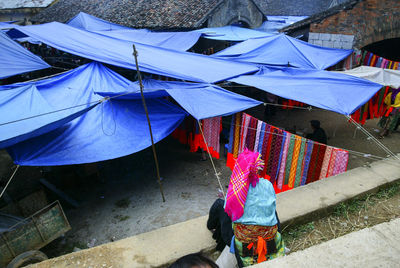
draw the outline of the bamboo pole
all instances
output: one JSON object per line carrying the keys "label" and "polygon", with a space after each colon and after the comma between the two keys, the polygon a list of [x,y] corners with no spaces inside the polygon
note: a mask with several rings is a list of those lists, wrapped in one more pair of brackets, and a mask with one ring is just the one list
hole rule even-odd
{"label": "bamboo pole", "polygon": [[138,53],[134,44],[132,44],[133,48],[133,53],[135,60],[136,68],[139,82],[142,101],[146,115],[147,120],[151,139],[153,155],[154,157],[157,175],[157,179],[159,184],[160,190],[162,196],[163,202],[165,202],[165,198],[164,196],[163,189],[160,176],[158,160],[154,143],[154,139],[153,138],[151,125],[150,121],[147,107],[144,96],[143,89],[143,85],[140,70],[139,72],[138,58],[137,60],[138,54]]}

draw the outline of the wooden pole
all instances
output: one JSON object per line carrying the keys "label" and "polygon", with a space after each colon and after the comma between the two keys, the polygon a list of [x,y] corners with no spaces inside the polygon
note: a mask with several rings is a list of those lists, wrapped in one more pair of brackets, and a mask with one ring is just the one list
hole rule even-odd
{"label": "wooden pole", "polygon": [[156,152],[153,138],[151,125],[150,121],[147,107],[144,96],[143,89],[143,85],[140,70],[139,72],[138,58],[137,60],[138,54],[138,53],[134,44],[133,45],[133,53],[135,60],[136,68],[138,76],[142,101],[146,115],[151,139],[153,155],[154,157],[157,175],[157,179],[159,184],[160,190],[162,196],[163,202],[165,202],[165,198],[164,196],[163,189],[160,176],[159,167],[157,156]]}

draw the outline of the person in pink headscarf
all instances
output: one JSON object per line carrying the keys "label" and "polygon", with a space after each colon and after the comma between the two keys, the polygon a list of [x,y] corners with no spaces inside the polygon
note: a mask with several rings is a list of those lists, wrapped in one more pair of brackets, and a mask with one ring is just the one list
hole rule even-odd
{"label": "person in pink headscarf", "polygon": [[232,240],[231,251],[234,247],[236,257],[239,267],[248,266],[285,255],[284,244],[280,234],[279,220],[276,211],[276,197],[274,189],[269,180],[259,177],[259,171],[263,170],[264,164],[259,153],[250,151],[246,149],[238,157],[232,173],[225,203],[225,211],[232,221],[234,236]]}

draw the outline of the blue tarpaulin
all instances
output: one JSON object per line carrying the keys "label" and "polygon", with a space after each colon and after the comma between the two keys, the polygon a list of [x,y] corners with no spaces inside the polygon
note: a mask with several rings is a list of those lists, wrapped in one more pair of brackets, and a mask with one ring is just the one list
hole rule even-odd
{"label": "blue tarpaulin", "polygon": [[[139,54],[138,60],[141,71],[189,81],[212,83],[225,80],[239,75],[253,72],[257,70],[253,65],[211,58],[209,56],[186,52],[175,51],[137,43],[135,44]],[[132,54],[132,42],[112,38],[98,34],[82,30],[61,23],[53,22],[45,24],[28,26],[20,26],[16,28],[26,34],[48,45],[69,53],[113,65],[131,69],[136,69],[134,58]]]}
{"label": "blue tarpaulin", "polygon": [[[149,79],[145,79],[143,82],[146,99],[150,97],[161,97],[168,94],[172,97],[190,114],[198,120],[212,117],[229,115],[261,104],[261,102],[255,100],[232,92],[211,84],[192,83],[167,81],[161,81]],[[134,82],[129,87],[127,92],[137,92],[134,94],[125,95],[124,98],[140,98],[140,90],[138,82]],[[105,96],[113,96],[127,93],[125,92],[118,92],[113,90],[105,92],[98,92],[98,94]]]}
{"label": "blue tarpaulin", "polygon": [[256,30],[239,27],[230,25],[230,26],[219,27],[211,28],[205,28],[193,31],[196,32],[202,33],[204,38],[216,40],[237,41],[242,41],[247,40],[251,38],[255,38],[271,36],[272,34]]}
{"label": "blue tarpaulin", "polygon": [[378,84],[356,77],[320,70],[290,68],[264,67],[257,75],[245,75],[229,80],[233,82],[258,88],[281,97],[302,102],[324,109],[347,115],[351,114],[370,99],[382,86]]}
{"label": "blue tarpaulin", "polygon": [[349,56],[352,52],[352,50],[337,49],[322,47],[310,44],[283,34],[276,35],[262,38],[250,39],[216,53],[211,56],[228,59],[237,61],[272,65],[289,66],[301,68],[309,68],[323,70],[335,64]]}
{"label": "blue tarpaulin", "polygon": [[261,31],[262,31],[270,33],[274,33],[278,34],[279,30],[296,22],[306,19],[309,16],[271,16],[267,15],[267,20],[263,22],[263,24],[258,28],[255,29]]}
{"label": "blue tarpaulin", "polygon": [[143,32],[135,30],[115,30],[113,31],[97,31],[96,33],[122,40],[124,40],[148,45],[180,51],[185,51],[191,48],[197,42],[201,35],[201,33],[193,32]]}
{"label": "blue tarpaulin", "polygon": [[[105,100],[84,114],[50,132],[24,141],[7,148],[8,151],[16,164],[40,166],[76,164],[95,162],[124,156],[144,149],[151,145],[147,121],[141,100],[130,100],[114,98],[110,100]],[[7,91],[20,90],[24,86],[35,86],[45,101],[55,109],[65,108],[92,102],[97,103],[102,97],[94,91],[105,91],[111,89],[123,91],[131,82],[98,63],[90,63],[61,75],[35,82],[20,83],[0,87],[0,91]],[[168,135],[180,124],[187,113],[178,107],[162,99],[153,98],[147,101],[155,142],[159,141]],[[35,107],[43,103],[38,102],[30,105]],[[4,114],[10,110],[0,112],[0,114]],[[4,131],[0,125],[0,134]],[[37,97],[31,100],[36,101]]]}
{"label": "blue tarpaulin", "polygon": [[[78,14],[67,22],[67,24],[73,27],[86,30],[89,31],[103,31],[124,30],[130,30],[131,28],[110,22],[96,17],[88,14],[84,12],[79,12]],[[141,30],[139,31],[149,31],[145,29]]]}
{"label": "blue tarpaulin", "polygon": [[[62,105],[52,105],[43,97],[41,93],[34,84],[28,84],[12,89],[4,90],[0,90],[0,109],[1,113],[0,124],[0,148],[4,148],[33,137],[35,137],[53,130],[82,115],[99,103],[98,101],[71,109],[62,110]],[[71,106],[64,106],[65,109]]]}
{"label": "blue tarpaulin", "polygon": [[39,57],[33,54],[16,42],[11,39],[4,33],[0,31],[0,79],[23,73],[42,69],[51,67]]}
{"label": "blue tarpaulin", "polygon": [[67,23],[67,24],[74,27],[101,34],[107,36],[123,40],[165,48],[181,51],[185,51],[189,49],[197,42],[201,35],[201,33],[195,32],[154,32],[144,29],[133,29],[109,22],[83,12],[81,12],[76,16]]}

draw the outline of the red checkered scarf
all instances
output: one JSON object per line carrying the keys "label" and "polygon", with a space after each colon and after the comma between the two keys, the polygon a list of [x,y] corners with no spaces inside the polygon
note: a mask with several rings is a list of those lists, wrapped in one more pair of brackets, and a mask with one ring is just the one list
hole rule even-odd
{"label": "red checkered scarf", "polygon": [[259,180],[257,173],[258,169],[262,168],[264,164],[261,159],[261,155],[257,152],[252,152],[247,149],[245,149],[238,157],[232,173],[226,199],[225,211],[230,217],[234,221],[238,219],[243,215],[244,211],[244,207],[250,183],[254,188]]}

